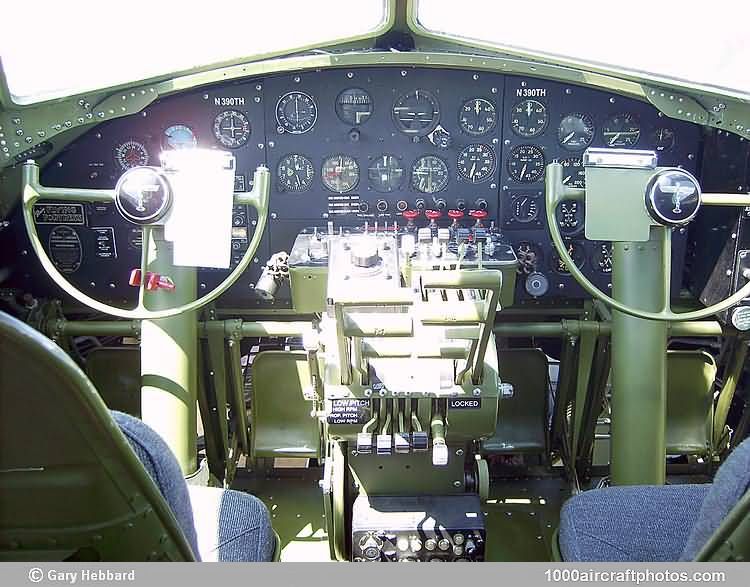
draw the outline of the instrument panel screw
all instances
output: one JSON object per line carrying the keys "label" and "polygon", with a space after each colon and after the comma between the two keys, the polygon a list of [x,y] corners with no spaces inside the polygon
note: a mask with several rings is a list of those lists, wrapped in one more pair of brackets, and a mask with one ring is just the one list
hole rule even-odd
{"label": "instrument panel screw", "polygon": [[254,97],[254,101],[255,103],[259,103],[261,102],[261,98],[259,96],[255,96],[257,97]]}
{"label": "instrument panel screw", "polygon": [[481,389],[479,388],[474,388],[472,393],[473,393],[474,396],[480,396],[481,394]]}
{"label": "instrument panel screw", "polygon": [[479,75],[475,73],[474,75],[473,73],[472,79],[476,81],[477,80],[479,79]]}
{"label": "instrument panel screw", "polygon": [[363,393],[367,397],[369,397],[373,394],[372,389],[368,388],[366,388]]}
{"label": "instrument panel screw", "polygon": [[494,87],[491,88],[491,93],[496,94],[498,92],[498,88]]}
{"label": "instrument panel screw", "polygon": [[293,79],[294,82],[296,83],[300,83],[301,79],[299,76],[295,76]]}
{"label": "instrument panel screw", "polygon": [[207,100],[209,99],[209,95],[207,94],[203,94],[203,100]]}
{"label": "instrument panel screw", "polygon": [[400,73],[402,77],[406,77],[407,75],[407,71],[402,69]]}
{"label": "instrument panel screw", "polygon": [[463,449],[457,449],[455,454],[460,457],[461,455],[462,457],[464,453]]}
{"label": "instrument panel screw", "polygon": [[614,97],[610,97],[609,102],[613,104],[615,103],[615,99]]}
{"label": "instrument panel screw", "polygon": [[347,72],[347,78],[352,79],[354,77],[354,73],[352,72]]}
{"label": "instrument panel screw", "polygon": [[461,482],[458,480],[457,480],[453,482],[453,486],[457,488],[461,487]]}

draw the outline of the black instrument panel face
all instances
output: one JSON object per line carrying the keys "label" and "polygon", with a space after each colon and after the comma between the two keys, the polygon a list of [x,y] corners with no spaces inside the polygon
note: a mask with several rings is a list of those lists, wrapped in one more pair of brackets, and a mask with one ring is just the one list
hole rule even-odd
{"label": "black instrument panel face", "polygon": [[[549,161],[562,162],[567,185],[585,187],[581,155],[588,146],[658,150],[660,165],[680,165],[695,173],[701,146],[701,127],[663,117],[648,103],[584,87],[532,78],[453,69],[380,67],[301,72],[217,85],[161,99],[139,114],[102,124],[73,142],[43,169],[42,183],[53,186],[110,189],[127,167],[158,163],[161,150],[198,147],[228,149],[237,157],[236,191],[250,190],[254,168],[265,163],[272,175],[269,224],[253,265],[221,301],[232,307],[265,304],[251,289],[270,253],[290,249],[299,230],[312,225],[405,225],[407,216],[417,213],[416,225],[424,227],[432,216],[440,226],[480,224],[499,233],[515,249],[521,262],[516,299],[588,298],[559,261],[547,231],[544,204],[544,170]],[[86,204],[68,218],[53,208],[40,213],[39,232],[51,255],[72,282],[92,296],[115,302],[134,298],[126,279],[141,257],[137,226],[126,222],[112,207]],[[571,202],[557,210],[557,219],[572,256],[604,292],[612,285],[610,245],[583,239],[584,205]],[[233,261],[238,261],[252,233],[254,220],[249,210],[239,207],[233,217]],[[226,275],[226,271],[200,270],[199,287],[207,292]],[[684,235],[675,234],[675,271],[679,273],[684,252]],[[276,305],[289,305],[288,293],[281,289]],[[195,238],[205,238],[199,226]]]}

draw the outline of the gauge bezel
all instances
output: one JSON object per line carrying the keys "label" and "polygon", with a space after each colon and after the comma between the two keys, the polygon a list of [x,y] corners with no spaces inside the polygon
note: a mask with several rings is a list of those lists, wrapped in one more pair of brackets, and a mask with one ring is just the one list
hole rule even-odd
{"label": "gauge bezel", "polygon": [[[508,174],[512,180],[520,184],[533,184],[538,182],[544,178],[547,158],[542,146],[530,143],[518,144],[510,150],[506,165]],[[532,176],[532,179],[522,179],[518,178],[513,170],[511,163],[516,159],[516,154],[524,149],[528,149],[540,155],[542,163],[538,173]]]}
{"label": "gauge bezel", "polygon": [[[231,149],[237,149],[246,145],[252,133],[252,125],[248,115],[241,111],[234,109],[228,109],[220,112],[214,117],[212,129],[215,140],[224,147]],[[221,123],[228,117],[233,117],[234,115],[244,121],[243,128],[246,127],[247,131],[242,134],[240,139],[231,138],[230,142],[224,141],[224,136],[221,132]]]}
{"label": "gauge bezel", "polygon": [[[560,119],[557,130],[557,144],[569,152],[580,152],[591,146],[596,136],[597,129],[592,115],[584,112],[569,112]],[[561,131],[563,123],[567,118],[576,118],[582,121],[585,129],[590,127],[591,131],[585,144],[578,146],[572,146],[568,143],[562,143]]]}
{"label": "gauge bezel", "polygon": [[[398,96],[394,101],[391,110],[391,117],[397,130],[406,136],[419,137],[427,136],[436,129],[440,122],[441,115],[440,104],[436,96],[431,92],[418,88],[404,93]],[[426,127],[415,131],[406,128],[396,114],[396,106],[403,100],[412,95],[413,93],[418,100],[420,94],[426,96],[433,106],[433,112],[431,121]]]}
{"label": "gauge bezel", "polygon": [[[350,192],[356,189],[359,184],[361,177],[359,162],[351,155],[344,153],[335,153],[337,154],[330,155],[324,158],[321,164],[321,182],[325,188],[333,193],[341,194]],[[335,189],[327,183],[324,171],[327,163],[332,160],[338,159],[341,158],[350,159],[356,169],[356,178],[353,184],[345,190],[341,190]]]}
{"label": "gauge bezel", "polygon": [[[141,141],[133,138],[126,138],[126,139],[116,144],[113,150],[112,155],[114,161],[119,168],[121,172],[123,172],[136,167],[147,166],[151,159],[151,156],[148,149],[145,144],[145,141]],[[118,151],[128,144],[133,144],[138,146],[145,154],[145,159],[143,163],[139,163],[131,166],[125,167],[118,157]]]}
{"label": "gauge bezel", "polygon": [[[570,200],[560,202],[555,209],[555,220],[562,235],[571,238],[580,235],[583,231],[585,227],[585,208],[583,202]],[[562,225],[560,221],[560,211],[563,205],[574,205],[577,207],[575,215],[579,220],[578,226],[571,229]]]}
{"label": "gauge bezel", "polygon": [[[547,105],[539,100],[532,98],[524,98],[513,105],[510,111],[510,126],[513,133],[517,136],[527,139],[538,137],[546,131],[549,125],[550,119],[549,110]],[[519,130],[513,120],[515,117],[515,112],[519,105],[528,102],[532,102],[542,106],[544,113],[544,122],[536,132],[530,133],[524,133]]]}
{"label": "gauge bezel", "polygon": [[[636,113],[621,111],[610,115],[606,118],[601,127],[601,135],[605,148],[632,148],[638,145],[642,136],[642,127],[640,118]],[[634,141],[630,143],[611,143],[607,140],[605,132],[610,134],[612,131],[608,130],[612,122],[619,117],[624,117],[629,118],[636,123],[638,130],[637,135]]]}
{"label": "gauge bezel", "polygon": [[[498,124],[498,116],[497,105],[490,99],[480,96],[475,96],[465,100],[461,104],[458,114],[458,120],[459,128],[467,135],[474,137],[486,136],[494,131]],[[491,106],[493,115],[492,125],[488,127],[485,131],[478,132],[469,130],[464,123],[462,119],[464,115],[464,107],[471,102],[477,101],[476,100],[484,102]]]}
{"label": "gauge bezel", "polygon": [[[540,194],[536,193],[531,194],[522,192],[515,192],[510,194],[510,205],[511,213],[509,219],[512,223],[527,226],[540,223],[540,216],[543,206],[542,198]],[[534,205],[535,211],[532,217],[526,216],[522,219],[517,215],[517,203],[520,198],[528,198]]]}
{"label": "gauge bezel", "polygon": [[[372,117],[375,112],[375,106],[372,94],[363,88],[358,86],[353,86],[342,89],[336,96],[334,104],[334,110],[338,119],[343,123],[347,125],[350,125],[356,128],[368,122]],[[344,93],[353,91],[354,90],[360,91],[368,96],[370,100],[370,111],[366,118],[363,122],[357,123],[356,121],[352,122],[344,119],[341,114],[339,100]]]}
{"label": "gauge bezel", "polygon": [[[568,187],[579,188],[585,188],[586,183],[585,176],[585,168],[582,157],[573,155],[574,156],[564,157],[558,160],[564,170],[573,168],[570,166],[566,166],[564,162],[573,161],[578,161],[580,164],[580,168],[581,172],[577,172],[576,175],[583,173],[582,183],[576,184],[575,180],[571,183],[565,184],[563,178],[563,184]],[[565,175],[563,172],[563,177]]]}
{"label": "gauge bezel", "polygon": [[[437,155],[428,153],[418,157],[413,163],[411,167],[410,182],[412,189],[421,194],[425,194],[430,195],[438,193],[446,189],[450,181],[450,172],[446,161]],[[437,189],[430,191],[426,191],[419,188],[415,182],[415,174],[418,164],[428,158],[430,158],[439,161],[444,173],[444,180]]]}
{"label": "gauge bezel", "polygon": [[[173,197],[171,186],[161,167],[145,166],[137,166],[127,170],[121,175],[116,184],[114,190],[114,202],[117,210],[123,218],[132,223],[138,225],[146,225],[155,223],[162,219],[170,209],[172,203]],[[121,198],[122,191],[124,183],[129,180],[136,173],[149,173],[153,179],[157,182],[164,195],[162,202],[156,211],[146,216],[138,216],[130,213],[123,205]]]}
{"label": "gauge bezel", "polygon": [[[198,136],[192,127],[183,122],[176,122],[166,126],[161,133],[161,144],[162,150],[174,150],[186,148],[196,148],[198,144]],[[187,130],[192,138],[192,145],[190,146],[176,147],[169,145],[169,137],[166,133],[173,129],[179,129],[177,128]]]}
{"label": "gauge bezel", "polygon": [[[306,192],[311,189],[315,179],[315,167],[309,157],[300,153],[288,153],[280,158],[276,166],[276,179],[281,191],[288,193],[293,193],[297,194]],[[281,178],[281,173],[280,171],[282,163],[294,157],[298,157],[306,161],[312,171],[309,179],[301,189],[290,189],[287,185]]]}
{"label": "gauge bezel", "polygon": [[378,156],[371,159],[371,161],[376,161],[380,160],[384,157],[397,161],[399,168],[401,171],[401,175],[398,181],[398,185],[394,185],[391,189],[383,190],[377,188],[374,184],[371,175],[372,170],[376,168],[372,164],[367,167],[368,184],[370,188],[378,193],[392,193],[402,187],[406,174],[402,162],[402,158],[391,153],[382,153]]}
{"label": "gauge bezel", "polygon": [[[313,129],[317,122],[319,111],[317,103],[312,95],[299,90],[293,90],[283,94],[278,100],[275,107],[275,117],[277,124],[277,129],[284,133],[294,134],[296,135],[305,134]],[[287,98],[295,94],[307,97],[310,101],[313,107],[313,111],[314,115],[312,121],[308,127],[302,130],[290,129],[288,121],[282,122],[279,116],[279,108],[286,97]]]}
{"label": "gauge bezel", "polygon": [[[486,143],[470,143],[463,148],[458,154],[456,158],[456,167],[458,176],[465,181],[474,184],[484,183],[491,180],[494,176],[497,170],[497,156],[493,147]],[[468,157],[468,150],[473,147],[480,147],[484,150],[487,150],[491,156],[491,169],[480,179],[473,179],[463,172],[459,161]]]}
{"label": "gauge bezel", "polygon": [[[681,227],[690,223],[696,216],[701,209],[702,199],[702,193],[700,184],[696,178],[690,173],[680,168],[665,168],[658,171],[651,177],[646,187],[646,208],[652,220],[663,226],[672,227]],[[656,201],[656,192],[659,185],[659,178],[671,174],[684,176],[695,188],[696,199],[693,210],[685,218],[677,219],[665,215],[660,209],[659,205]]]}
{"label": "gauge bezel", "polygon": [[[581,271],[586,265],[587,260],[586,253],[586,249],[582,241],[578,240],[566,239],[563,244],[572,244],[574,249],[575,249],[581,254],[581,261],[580,265],[576,263],[576,267]],[[572,276],[569,271],[560,271],[559,266],[561,261],[560,252],[554,247],[551,262],[551,269],[558,275],[568,277]],[[570,257],[575,261],[573,254],[569,252]]]}

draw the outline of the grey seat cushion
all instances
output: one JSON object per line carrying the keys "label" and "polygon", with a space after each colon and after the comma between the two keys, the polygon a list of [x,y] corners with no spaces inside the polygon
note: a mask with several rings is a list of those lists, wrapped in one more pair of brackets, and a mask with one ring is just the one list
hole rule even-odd
{"label": "grey seat cushion", "polygon": [[140,420],[126,414],[112,411],[112,415],[138,457],[166,500],[197,558],[206,561],[229,561],[238,562],[271,561],[274,552],[275,540],[268,511],[263,503],[253,496],[239,491],[205,487],[188,487],[178,463],[165,441],[154,431]]}
{"label": "grey seat cushion", "polygon": [[675,485],[671,486],[639,486],[617,487],[587,491],[568,500],[562,509],[559,531],[559,543],[562,556],[565,561],[609,562],[634,561],[677,561],[685,548],[690,533],[699,515],[699,509],[696,504],[701,504],[710,489],[710,485]]}
{"label": "grey seat cushion", "polygon": [[268,510],[260,500],[249,494],[238,491],[207,487],[189,486],[189,493],[195,515],[195,525],[197,532],[199,552],[203,561],[235,562],[264,561],[272,561],[275,545],[275,538],[271,525]]}

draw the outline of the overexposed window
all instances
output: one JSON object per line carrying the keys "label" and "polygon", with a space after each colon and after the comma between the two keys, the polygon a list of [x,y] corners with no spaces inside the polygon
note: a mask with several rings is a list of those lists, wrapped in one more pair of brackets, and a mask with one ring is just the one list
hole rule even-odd
{"label": "overexposed window", "polygon": [[196,2],[185,0],[99,0],[44,0],[32,3],[16,1],[3,2],[2,13],[3,31],[0,37],[0,55],[11,95],[16,102],[27,103],[146,79],[159,75],[281,50],[288,50],[313,44],[322,44],[369,33],[378,29],[385,19],[385,0],[221,0],[217,2]]}
{"label": "overexposed window", "polygon": [[603,64],[750,94],[750,76],[748,34],[750,30],[750,3],[746,0],[714,0],[708,3],[676,2],[672,0],[533,0],[463,0],[456,2],[441,0],[419,0],[418,20],[427,30],[485,41],[511,48],[545,53],[555,57],[565,57],[594,64]]}

